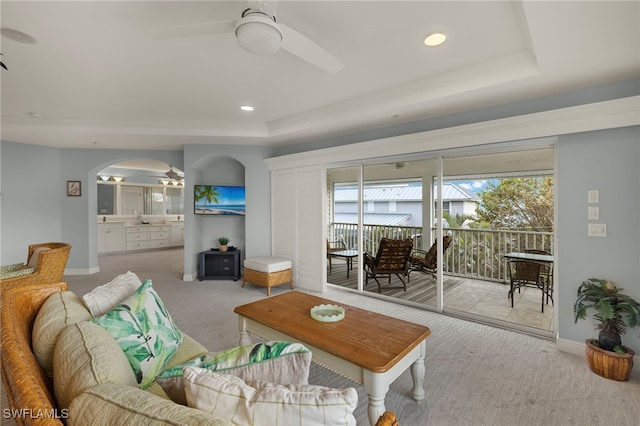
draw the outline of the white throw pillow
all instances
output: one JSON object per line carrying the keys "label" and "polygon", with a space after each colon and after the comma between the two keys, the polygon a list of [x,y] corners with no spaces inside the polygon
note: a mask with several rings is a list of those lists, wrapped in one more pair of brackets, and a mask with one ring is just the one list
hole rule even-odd
{"label": "white throw pillow", "polygon": [[143,284],[136,274],[129,271],[127,273],[119,275],[110,282],[96,288],[83,296],[83,301],[91,313],[92,317],[100,316],[110,311],[116,306],[130,296]]}
{"label": "white throw pillow", "polygon": [[185,391],[189,407],[200,409],[222,419],[238,425],[269,426],[309,425],[342,425],[356,426],[356,421],[353,413],[357,405],[358,395],[354,388],[336,389],[312,385],[281,385],[258,381],[244,381],[236,376],[212,372],[208,370],[194,367],[186,367],[184,371]]}

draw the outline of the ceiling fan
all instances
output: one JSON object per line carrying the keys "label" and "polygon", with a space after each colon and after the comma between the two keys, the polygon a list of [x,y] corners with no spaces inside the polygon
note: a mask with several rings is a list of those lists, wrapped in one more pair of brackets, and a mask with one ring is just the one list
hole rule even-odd
{"label": "ceiling fan", "polygon": [[184,179],[184,174],[181,174],[176,171],[173,166],[170,165],[170,169],[168,171],[164,172],[164,176],[149,176],[152,177],[167,178],[167,179],[175,181],[180,181]]}
{"label": "ceiling fan", "polygon": [[173,38],[190,37],[214,34],[235,33],[239,45],[244,49],[255,54],[274,54],[281,48],[309,63],[334,74],[344,68],[344,64],[330,53],[312,40],[296,30],[285,24],[277,21],[275,14],[277,1],[258,1],[248,1],[248,6],[241,14],[240,19],[236,20],[206,22],[163,30],[157,37],[162,39]]}

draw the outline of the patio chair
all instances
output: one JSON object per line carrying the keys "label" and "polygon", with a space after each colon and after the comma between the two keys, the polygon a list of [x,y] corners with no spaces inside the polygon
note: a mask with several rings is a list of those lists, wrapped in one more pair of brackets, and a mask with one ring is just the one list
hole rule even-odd
{"label": "patio chair", "polygon": [[396,275],[402,283],[402,287],[385,287],[386,289],[403,288],[406,292],[406,283],[402,276],[408,277],[409,269],[409,258],[412,250],[413,242],[411,238],[403,239],[396,239],[382,238],[379,244],[376,256],[374,257],[368,253],[364,253],[365,286],[368,284],[368,279],[373,278],[376,282],[378,286],[378,292],[381,292],[381,284],[378,280],[379,277],[388,277],[388,283],[391,284],[391,275]]}
{"label": "patio chair", "polygon": [[326,245],[326,249],[327,257],[329,265],[329,272],[331,272],[332,266],[332,257],[331,253],[341,251],[347,250],[347,247],[343,237],[338,235],[336,238],[331,240],[327,239]]}
{"label": "patio chair", "polygon": [[[436,278],[437,268],[437,241],[435,241],[428,251],[414,248],[410,258],[410,265],[409,276],[412,271],[418,271],[428,273],[432,275],[434,279]],[[443,238],[443,255],[452,243],[452,237],[446,234]]]}
{"label": "patio chair", "polygon": [[0,270],[0,279],[2,292],[14,287],[33,284],[41,284],[56,283],[61,281],[71,248],[70,244],[55,242],[29,245],[27,263],[22,265],[22,263],[2,266]]}
{"label": "patio chair", "polygon": [[541,312],[544,313],[545,295],[547,296],[547,301],[550,297],[553,304],[553,299],[548,290],[541,274],[541,272],[543,265],[540,263],[524,260],[512,260],[509,262],[510,288],[508,295],[511,299],[511,306],[514,307],[514,295],[516,288],[520,294],[520,289],[523,287],[535,287],[541,290]]}
{"label": "patio chair", "polygon": [[[553,285],[553,264],[542,264],[541,267],[541,275],[545,285],[546,289],[547,298],[546,303],[548,304],[550,296],[552,298],[554,288]],[[551,255],[551,253],[544,250],[536,249],[526,249],[525,253],[537,254],[546,255]]]}

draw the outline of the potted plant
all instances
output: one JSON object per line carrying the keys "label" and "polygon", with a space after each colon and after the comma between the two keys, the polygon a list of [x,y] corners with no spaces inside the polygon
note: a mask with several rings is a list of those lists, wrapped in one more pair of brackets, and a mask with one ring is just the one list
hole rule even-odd
{"label": "potted plant", "polygon": [[600,376],[621,381],[627,381],[632,370],[634,352],[629,348],[622,346],[621,337],[628,329],[640,324],[640,303],[623,293],[622,288],[618,288],[615,283],[608,280],[591,278],[583,282],[577,290],[577,296],[574,306],[574,322],[586,318],[587,309],[595,309],[593,317],[598,323],[595,328],[599,330],[598,339],[586,339],[585,352],[590,369]]}
{"label": "potted plant", "polygon": [[230,240],[226,237],[220,237],[218,238],[219,248],[220,252],[227,252],[228,248],[227,245],[229,241]]}

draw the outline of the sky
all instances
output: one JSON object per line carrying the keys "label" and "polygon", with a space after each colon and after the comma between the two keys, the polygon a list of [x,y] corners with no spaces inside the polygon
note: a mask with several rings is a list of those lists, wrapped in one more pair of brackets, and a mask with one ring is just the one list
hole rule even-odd
{"label": "sky", "polygon": [[486,189],[488,185],[492,182],[496,183],[498,180],[490,180],[487,179],[483,180],[468,180],[452,181],[461,187],[465,189],[474,193],[477,193]]}

